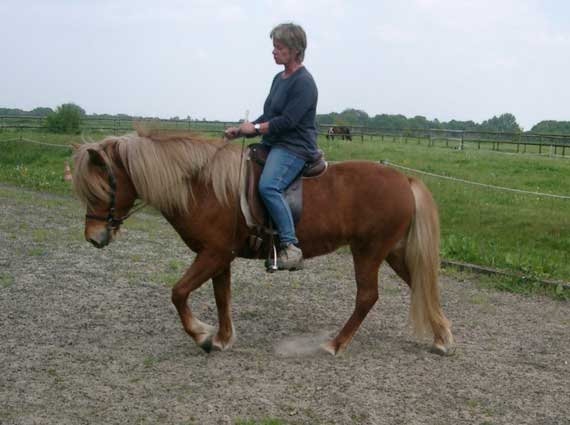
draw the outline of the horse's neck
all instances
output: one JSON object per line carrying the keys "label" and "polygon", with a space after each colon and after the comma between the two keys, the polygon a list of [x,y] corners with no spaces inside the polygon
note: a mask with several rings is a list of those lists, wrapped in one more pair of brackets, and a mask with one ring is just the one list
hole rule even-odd
{"label": "horse's neck", "polygon": [[236,218],[236,210],[232,205],[238,202],[235,207],[239,209],[239,200],[233,201],[230,206],[222,206],[216,198],[210,185],[205,183],[196,177],[191,180],[193,194],[189,197],[188,212],[176,212],[170,213],[162,211],[162,214],[183,240],[193,251],[197,252],[204,247],[204,243],[210,242],[206,239],[214,234],[223,246],[231,243],[230,235],[234,233],[233,227],[237,225]]}

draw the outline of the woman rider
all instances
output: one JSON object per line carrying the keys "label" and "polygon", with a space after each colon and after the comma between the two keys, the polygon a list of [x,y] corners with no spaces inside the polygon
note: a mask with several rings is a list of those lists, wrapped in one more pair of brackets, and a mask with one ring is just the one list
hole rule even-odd
{"label": "woman rider", "polygon": [[269,34],[273,42],[273,56],[276,64],[284,66],[284,70],[274,77],[269,94],[264,104],[263,115],[252,122],[243,122],[240,126],[227,129],[225,134],[228,139],[233,139],[242,135],[247,136],[262,135],[262,143],[270,149],[269,154],[259,182],[259,193],[277,229],[281,245],[276,266],[281,270],[294,270],[303,268],[303,255],[298,243],[291,211],[283,195],[284,191],[302,170],[306,163],[315,160],[318,156],[316,121],[315,123],[318,92],[313,77],[303,64],[305,51],[307,44],[305,31],[298,25],[291,23],[277,25]]}

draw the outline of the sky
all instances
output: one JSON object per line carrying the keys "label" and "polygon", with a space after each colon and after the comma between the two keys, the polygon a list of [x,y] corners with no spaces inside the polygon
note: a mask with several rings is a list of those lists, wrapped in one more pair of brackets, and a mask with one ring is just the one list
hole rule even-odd
{"label": "sky", "polygon": [[542,120],[570,120],[570,0],[329,0],[232,1],[223,0],[0,0],[0,106],[28,110],[41,106],[53,107],[73,101],[91,114],[115,113],[162,118],[174,117],[229,121],[260,116],[273,76],[283,68],[273,63],[270,30],[283,21],[299,23],[307,32],[308,44],[304,64],[315,78],[319,91],[318,113],[342,112],[346,108],[360,109],[372,116],[379,114],[421,115],[429,119],[482,121],[506,112],[513,113],[522,127],[527,130]]}

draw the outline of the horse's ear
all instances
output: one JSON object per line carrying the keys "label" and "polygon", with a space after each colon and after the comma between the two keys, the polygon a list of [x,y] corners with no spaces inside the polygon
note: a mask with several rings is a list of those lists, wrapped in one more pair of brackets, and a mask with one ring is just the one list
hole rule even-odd
{"label": "horse's ear", "polygon": [[74,153],[79,150],[79,149],[81,146],[81,144],[75,143],[74,142],[71,146],[71,148]]}
{"label": "horse's ear", "polygon": [[91,148],[87,150],[87,151],[89,155],[90,161],[92,164],[100,167],[105,167],[106,165],[104,159],[99,151]]}

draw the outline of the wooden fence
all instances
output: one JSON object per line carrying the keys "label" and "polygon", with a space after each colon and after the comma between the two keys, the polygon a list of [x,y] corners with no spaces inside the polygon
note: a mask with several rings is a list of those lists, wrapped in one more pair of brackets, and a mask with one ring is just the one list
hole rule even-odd
{"label": "wooden fence", "polygon": [[[426,144],[428,146],[442,146],[462,150],[467,148],[481,150],[482,148],[498,152],[505,151],[520,153],[536,153],[540,155],[545,154],[564,157],[570,157],[570,135],[533,133],[529,132],[504,132],[476,131],[441,129],[406,129],[374,128],[359,126],[342,126],[349,128],[354,141],[371,141]],[[146,119],[92,117],[83,118],[82,131],[88,132],[95,131],[118,135],[133,130],[133,122],[138,121],[150,121]],[[193,129],[198,131],[221,132],[227,127],[239,124],[235,122],[151,119],[162,127],[172,129]],[[25,131],[46,131],[45,117],[23,116],[0,116],[0,131],[13,131],[21,133]],[[332,125],[323,123],[319,128],[319,134],[325,136]]]}
{"label": "wooden fence", "polygon": [[[133,124],[136,122],[142,122],[146,121],[156,123],[161,127],[180,130],[187,129],[194,129],[202,131],[222,131],[229,126],[237,123],[214,121],[200,121],[178,120],[156,119],[146,119],[91,117],[86,117],[82,119],[81,131],[99,131],[117,135],[133,130]],[[0,131],[9,130],[22,132],[31,130],[36,131],[47,131],[46,122],[46,117],[24,116],[0,116]]]}
{"label": "wooden fence", "polygon": [[[389,141],[393,142],[425,144],[429,146],[440,146],[451,147],[461,150],[468,148],[480,150],[483,148],[497,152],[508,151],[519,153],[529,153],[546,154],[566,157],[570,157],[570,135],[531,133],[533,132],[501,132],[436,129],[389,129],[349,126],[353,140],[377,140],[381,142]],[[320,125],[320,134],[326,135],[331,125]]]}

